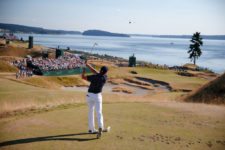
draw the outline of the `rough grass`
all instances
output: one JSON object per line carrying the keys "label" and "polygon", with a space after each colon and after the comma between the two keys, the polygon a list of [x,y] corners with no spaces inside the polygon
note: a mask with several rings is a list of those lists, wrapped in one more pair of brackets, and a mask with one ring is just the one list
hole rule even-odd
{"label": "rough grass", "polygon": [[202,86],[202,87],[197,90],[196,90],[186,97],[184,99],[185,101],[194,102],[210,103],[219,104],[225,104],[225,72],[224,74],[220,76],[216,79]]}
{"label": "rough grass", "polygon": [[42,55],[41,51],[40,50],[32,49],[32,50],[22,47],[8,46],[6,47],[0,48],[0,56],[9,56],[22,57],[26,57],[27,55],[31,55],[33,58],[33,56],[37,57]]}
{"label": "rough grass", "polygon": [[[12,47],[16,48],[20,48],[27,49],[28,47],[28,42],[24,41],[26,42],[22,42],[17,40],[14,40],[9,42],[11,43],[5,46],[6,47],[11,48]],[[39,51],[44,49],[48,49],[47,48],[41,45],[35,45],[37,44],[33,45],[33,46],[32,50]],[[4,44],[5,45],[6,41],[5,43],[5,39],[0,38],[0,44]]]}
{"label": "rough grass", "polygon": [[119,78],[117,80],[116,78],[112,78],[107,81],[109,82],[116,85],[121,84],[125,82],[124,80]]}
{"label": "rough grass", "polygon": [[16,60],[20,60],[24,58],[21,57],[11,56],[0,56],[0,60],[3,61],[11,62]]}
{"label": "rough grass", "polygon": [[50,82],[52,81],[48,79],[48,78],[40,76],[36,76],[31,78],[26,78],[19,80],[22,81],[25,83],[35,86],[47,88],[52,89],[60,88],[60,84],[59,84],[55,82]]}
{"label": "rough grass", "polygon": [[[83,104],[85,101],[85,92],[67,91],[61,90],[59,84],[56,83],[56,88],[53,88],[53,82],[49,82],[46,84],[46,80],[42,78],[26,78],[27,81],[28,79],[31,83],[20,80],[9,78],[5,78],[4,76],[0,76],[0,115],[11,114],[23,112],[26,112],[30,110],[42,109],[55,107],[60,105],[78,103],[82,102]],[[158,96],[153,94],[147,95],[143,97],[135,96],[123,95],[111,94],[107,94],[103,93],[104,97],[104,102],[116,103],[117,102],[146,102],[158,99],[162,99],[162,97],[157,98]],[[166,93],[168,94],[163,96],[169,100],[174,99],[174,92],[170,93]],[[42,88],[43,84],[46,87]],[[36,86],[32,85],[36,83]],[[159,97],[161,95],[163,94],[159,94]],[[55,78],[54,76],[54,80],[56,80]],[[46,85],[50,85],[48,87]]]}
{"label": "rough grass", "polygon": [[55,82],[61,85],[62,86],[68,87],[73,86],[87,86],[88,84],[89,83],[82,79],[81,78],[78,74],[78,76],[72,76],[56,77],[45,77],[45,78],[50,80],[51,81]]}
{"label": "rough grass", "polygon": [[62,86],[66,87],[79,86],[86,86],[89,84],[86,81],[81,79],[80,76],[70,76],[54,77],[48,76],[50,77],[42,76],[33,76],[35,77],[27,78],[23,78],[19,80],[14,80],[14,81],[39,87],[47,88],[52,89],[58,89],[62,87]]}
{"label": "rough grass", "polygon": [[[51,105],[53,106],[65,103],[71,103],[79,101],[85,101],[84,93],[75,92],[69,91],[62,91],[60,88],[63,86],[86,86],[88,83],[81,79],[80,76],[49,77],[37,76],[16,80],[15,77],[6,77],[9,79],[5,79],[4,74],[1,79],[0,90],[0,98],[1,102],[0,109],[2,113],[7,112],[11,112],[16,110],[29,109],[33,107],[37,108],[41,107],[45,107],[47,105]],[[135,80],[136,76],[130,73],[130,69],[137,71],[139,76],[141,75],[146,78],[150,78],[158,80],[167,81],[173,85],[177,84],[179,85],[174,87],[183,86],[180,88],[191,86],[191,90],[195,88],[193,87],[197,87],[206,81],[205,79],[196,78],[180,77],[173,72],[172,71],[155,69],[148,68],[144,68],[112,67],[109,73],[110,78],[115,80],[111,82],[114,82],[118,84],[125,81],[124,79],[128,79]],[[105,100],[109,102],[115,101],[116,102],[126,101],[127,102],[144,101],[148,101],[162,99],[170,99],[170,97],[174,97],[174,91],[166,94],[151,94],[144,97],[126,96],[121,96],[109,94],[105,94]],[[137,83],[138,84],[130,83],[132,86],[136,86],[139,84],[145,84],[145,82]],[[152,87],[148,85],[144,87],[152,90]],[[179,95],[183,94],[178,92],[178,96]],[[139,85],[143,88],[143,86]]]}
{"label": "rough grass", "polygon": [[193,64],[188,63],[182,66],[185,67],[191,70],[195,70],[198,66]]}
{"label": "rough grass", "polygon": [[0,72],[16,72],[19,70],[15,67],[10,65],[8,62],[0,60]]}
{"label": "rough grass", "polygon": [[101,139],[97,140],[95,134],[87,134],[87,112],[88,114],[87,106],[81,106],[68,109],[62,109],[33,115],[29,115],[25,117],[13,118],[0,120],[0,148],[5,149],[29,150],[44,149],[56,149],[65,150],[69,149],[86,150],[92,149],[93,150],[105,149],[110,150],[121,149],[125,150],[148,149],[152,149],[163,150],[167,149],[180,150],[187,150],[191,149],[196,150],[202,149],[207,150],[223,150],[225,147],[224,129],[225,131],[225,119],[217,116],[211,117],[197,114],[187,111],[156,106],[149,103],[119,103],[115,104],[103,104],[103,109],[105,124],[105,126],[111,126],[111,132],[103,134]]}
{"label": "rough grass", "polygon": [[150,86],[151,86],[153,85],[147,82],[143,81],[142,81],[132,78],[125,78],[124,80],[129,82],[132,83],[139,85]]}
{"label": "rough grass", "polygon": [[116,64],[110,61],[102,60],[90,60],[92,61],[87,61],[92,64],[93,64],[97,67],[99,67],[96,69],[100,69],[100,67],[104,66],[113,67],[117,67],[114,65]]}
{"label": "rough grass", "polygon": [[13,56],[20,57],[24,57],[29,54],[29,51],[28,50],[24,48],[20,48],[9,46],[10,47],[0,48],[0,56]]}
{"label": "rough grass", "polygon": [[[64,105],[78,103],[82,103],[86,102],[85,97],[85,93],[83,92],[69,91],[61,90],[58,83],[54,89],[53,87],[53,82],[47,82],[47,85],[45,79],[41,78],[27,78],[24,80],[29,80],[31,83],[23,81],[10,78],[4,78],[1,75],[0,82],[0,116],[6,116],[9,114],[17,114],[21,112],[26,112],[30,110],[43,109],[55,107],[60,105]],[[134,97],[126,96],[111,94],[104,94],[104,102],[127,102],[144,101],[148,101],[148,99],[139,97],[140,98]],[[57,80],[54,76],[54,80]],[[41,86],[45,86],[44,88]]]}
{"label": "rough grass", "polygon": [[134,92],[133,90],[127,87],[122,86],[119,86],[115,87],[111,90],[114,92],[121,92],[131,94]]}
{"label": "rough grass", "polygon": [[1,116],[8,113],[12,113],[16,111],[25,111],[31,109],[36,109],[48,107],[53,107],[64,104],[79,103],[84,101],[84,94],[79,92],[72,91],[52,90],[48,88],[43,88],[37,87],[22,83],[16,82],[6,79],[0,79],[0,116]]}

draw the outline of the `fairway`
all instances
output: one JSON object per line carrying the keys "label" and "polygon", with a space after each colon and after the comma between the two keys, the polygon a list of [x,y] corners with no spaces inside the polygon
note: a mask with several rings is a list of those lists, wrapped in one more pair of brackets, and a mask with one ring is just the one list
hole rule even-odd
{"label": "fairway", "polygon": [[[96,139],[96,135],[91,134],[87,134],[87,105],[81,105],[67,109],[58,109],[51,111],[24,116],[11,117],[0,120],[0,149],[8,149],[31,150],[39,149],[43,150],[56,149],[64,150],[71,149],[80,149],[84,150],[89,149],[95,150],[104,149],[110,150],[119,149],[127,150],[138,149],[152,149],[156,150],[173,149],[201,149],[208,150],[206,149],[223,150],[225,147],[225,119],[222,115],[209,114],[211,115],[196,113],[191,111],[179,109],[174,109],[160,105],[156,105],[153,103],[116,103],[112,104],[104,104],[103,107],[105,126],[111,126],[111,133],[105,133],[101,139]],[[185,107],[190,107],[192,106],[187,103]],[[198,106],[202,106],[204,109],[204,103]],[[212,106],[207,106],[210,110]]]}

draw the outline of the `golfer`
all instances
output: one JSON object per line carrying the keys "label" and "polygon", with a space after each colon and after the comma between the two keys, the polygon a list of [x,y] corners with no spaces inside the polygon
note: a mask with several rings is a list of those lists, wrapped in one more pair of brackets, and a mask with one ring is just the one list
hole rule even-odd
{"label": "golfer", "polygon": [[[103,118],[102,109],[102,92],[101,94],[104,85],[106,82],[107,78],[107,74],[108,68],[105,66],[101,67],[100,72],[96,71],[93,67],[86,62],[86,66],[90,69],[93,74],[94,75],[89,75],[87,76],[85,75],[86,71],[84,67],[82,74],[82,79],[86,80],[90,82],[90,84],[87,95],[86,96],[89,110],[88,115],[88,120],[89,130],[88,132],[93,134],[97,133],[97,138],[100,138],[102,134],[103,131],[106,132],[110,129],[109,128],[105,129],[104,128]],[[98,131],[95,129],[94,112],[95,108],[98,122],[98,126],[99,130]]]}

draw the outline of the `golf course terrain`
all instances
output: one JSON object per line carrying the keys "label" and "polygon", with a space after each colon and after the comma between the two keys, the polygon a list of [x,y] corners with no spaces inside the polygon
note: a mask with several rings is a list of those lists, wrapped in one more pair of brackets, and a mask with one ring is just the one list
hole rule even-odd
{"label": "golf course terrain", "polygon": [[190,69],[186,72],[146,65],[134,67],[125,67],[119,66],[116,62],[105,59],[88,59],[88,62],[93,65],[98,69],[104,65],[109,66],[108,81],[103,89],[103,111],[105,127],[110,126],[111,131],[102,135],[101,139],[97,139],[95,134],[88,134],[88,110],[86,102],[86,94],[89,83],[81,79],[80,75],[60,76],[35,76],[16,79],[15,75],[18,69],[10,64],[11,61],[24,58],[26,55],[39,56],[45,47],[36,44],[33,49],[26,49],[27,43],[21,43],[17,41],[0,48],[0,150],[66,150],[70,149],[83,150],[140,150],[163,150],[167,149],[176,150],[225,150],[225,75],[219,75],[214,73],[203,71],[197,71]]}

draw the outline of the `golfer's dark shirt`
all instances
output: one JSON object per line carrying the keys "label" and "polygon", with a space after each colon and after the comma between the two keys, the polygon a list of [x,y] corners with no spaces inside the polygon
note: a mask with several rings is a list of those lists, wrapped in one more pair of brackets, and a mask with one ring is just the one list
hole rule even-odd
{"label": "golfer's dark shirt", "polygon": [[96,93],[101,93],[102,91],[102,89],[105,83],[106,83],[107,77],[106,75],[97,74],[93,75],[87,76],[87,80],[92,83],[90,85],[88,91],[88,92],[98,94]]}

